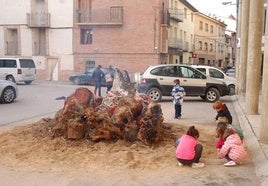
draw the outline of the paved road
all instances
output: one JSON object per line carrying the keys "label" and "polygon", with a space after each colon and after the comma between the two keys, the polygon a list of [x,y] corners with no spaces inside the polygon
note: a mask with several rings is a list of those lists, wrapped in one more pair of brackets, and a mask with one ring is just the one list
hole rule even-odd
{"label": "paved road", "polygon": [[30,121],[39,117],[48,116],[54,115],[54,113],[63,107],[64,100],[55,100],[56,97],[67,96],[74,92],[77,86],[66,83],[57,83],[53,84],[48,82],[39,82],[37,81],[30,85],[20,84],[18,86],[19,91],[19,95],[18,99],[16,99],[14,103],[10,104],[0,104],[0,126],[6,126],[11,124],[14,125],[19,124],[23,121],[24,122]]}

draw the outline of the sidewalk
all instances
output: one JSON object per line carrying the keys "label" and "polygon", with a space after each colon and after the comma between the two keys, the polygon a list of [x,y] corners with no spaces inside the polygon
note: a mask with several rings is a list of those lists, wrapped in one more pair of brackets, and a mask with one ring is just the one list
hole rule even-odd
{"label": "sidewalk", "polygon": [[263,186],[268,185],[268,144],[264,144],[259,141],[259,129],[260,125],[261,115],[249,115],[245,114],[245,102],[244,98],[239,98],[236,96],[233,97],[233,102],[235,110],[237,114],[240,125],[245,135],[245,142],[251,154],[252,160],[254,164],[255,171],[261,182]]}

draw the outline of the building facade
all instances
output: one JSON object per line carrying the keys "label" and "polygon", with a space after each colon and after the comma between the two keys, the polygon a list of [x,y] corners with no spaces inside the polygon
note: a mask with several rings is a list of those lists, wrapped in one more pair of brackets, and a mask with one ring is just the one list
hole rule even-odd
{"label": "building facade", "polygon": [[195,47],[194,52],[194,58],[193,62],[194,64],[205,65],[210,65],[218,67],[224,67],[228,64],[227,63],[225,59],[227,54],[226,39],[225,32],[226,28],[226,24],[215,17],[211,17],[206,15],[199,12],[195,12],[194,33],[195,33],[194,40]]}
{"label": "building facade", "polygon": [[170,8],[169,7],[170,17],[170,22],[169,33],[168,38],[169,36],[168,43],[169,63],[191,64],[192,62],[192,57],[194,46],[194,12],[198,11],[190,4],[187,1],[183,0],[170,0],[169,4]]}
{"label": "building facade", "polygon": [[127,0],[129,1],[116,0],[112,1],[108,0],[55,0],[51,1],[45,0],[22,0],[18,2],[0,0],[1,3],[7,5],[1,7],[0,26],[0,57],[12,57],[10,56],[30,57],[35,60],[38,72],[38,79],[53,80],[67,80],[69,75],[76,72],[82,72],[93,65],[114,66],[133,72],[138,72],[143,70],[149,65],[163,63],[167,63],[168,57],[168,5],[168,0],[151,0],[145,1]]}

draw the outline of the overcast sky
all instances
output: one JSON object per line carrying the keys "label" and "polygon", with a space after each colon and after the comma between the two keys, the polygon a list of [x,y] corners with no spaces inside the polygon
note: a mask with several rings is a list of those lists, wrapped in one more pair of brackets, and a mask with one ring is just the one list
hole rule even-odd
{"label": "overcast sky", "polygon": [[[229,17],[230,13],[231,14],[236,17],[236,0],[187,0],[190,4],[194,6],[198,11],[207,15],[209,14],[213,15],[214,14],[218,17]],[[231,2],[231,4],[223,5],[222,3],[225,2]]]}
{"label": "overcast sky", "polygon": [[[187,0],[190,4],[194,6],[198,11],[207,15],[211,14],[209,15],[213,16],[214,15],[218,18],[216,19],[220,19],[225,22],[226,25],[227,23],[227,29],[233,31],[237,30],[236,29],[236,21],[229,19],[229,16],[232,15],[236,18],[236,0]],[[222,3],[225,2],[231,2],[231,4],[223,5]]]}

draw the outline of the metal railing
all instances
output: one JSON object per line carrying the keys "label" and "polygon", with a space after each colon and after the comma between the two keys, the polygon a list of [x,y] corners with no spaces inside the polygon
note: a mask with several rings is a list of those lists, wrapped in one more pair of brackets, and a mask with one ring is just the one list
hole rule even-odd
{"label": "metal railing", "polygon": [[48,13],[27,13],[27,23],[28,27],[38,27],[45,28],[50,27],[50,14]]}
{"label": "metal railing", "polygon": [[79,24],[87,24],[91,25],[106,24],[123,24],[123,7],[112,7],[108,9],[96,9],[84,11],[80,10],[76,10],[76,23]]}
{"label": "metal railing", "polygon": [[169,38],[168,41],[168,46],[174,48],[179,49],[183,49],[183,47],[182,40],[177,38]]}

